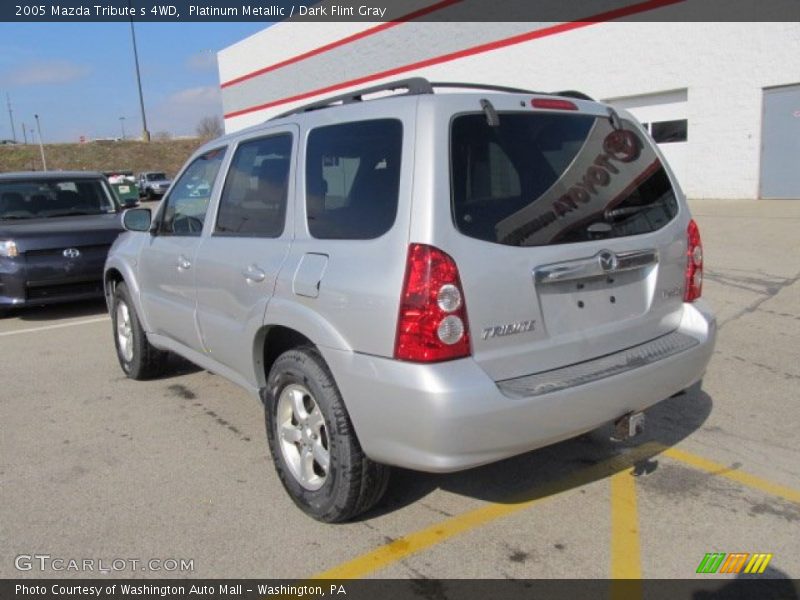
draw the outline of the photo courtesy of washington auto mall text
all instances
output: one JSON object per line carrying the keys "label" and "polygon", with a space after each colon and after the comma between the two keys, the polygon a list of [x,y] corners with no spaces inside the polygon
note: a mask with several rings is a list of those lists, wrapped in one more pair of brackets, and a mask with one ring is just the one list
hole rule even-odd
{"label": "photo courtesy of washington auto mall text", "polygon": [[184,582],[171,582],[167,585],[160,583],[130,583],[54,584],[50,583],[33,585],[18,583],[14,585],[14,597],[83,598],[81,597],[110,598],[140,597],[151,598],[211,598],[215,597],[228,598],[268,597],[272,596],[288,598],[293,597],[314,599],[326,597],[347,597],[347,592],[344,584],[308,585],[272,584],[245,582],[241,583],[194,583]]}

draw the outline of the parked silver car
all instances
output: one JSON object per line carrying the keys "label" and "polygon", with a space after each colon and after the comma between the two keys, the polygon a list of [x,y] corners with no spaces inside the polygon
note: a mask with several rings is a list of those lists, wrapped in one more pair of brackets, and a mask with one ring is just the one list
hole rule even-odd
{"label": "parked silver car", "polygon": [[[428,81],[415,78],[318,103],[206,144],[191,158],[152,218],[148,209],[131,209],[123,215],[128,232],[116,242],[106,263],[105,285],[119,360],[128,377],[141,380],[161,373],[170,350],[243,386],[264,402],[269,445],[279,477],[296,504],[314,518],[330,522],[348,519],[374,506],[386,488],[390,465],[432,472],[456,471],[488,463],[566,439],[616,420],[624,437],[640,430],[643,410],[699,382],[712,355],[716,321],[701,297],[703,261],[699,232],[663,155],[632,117],[576,93],[546,94],[481,85],[478,91],[437,94]],[[365,96],[391,90],[396,94],[369,100]]]}
{"label": "parked silver car", "polygon": [[150,200],[160,199],[168,191],[171,181],[164,172],[145,172],[138,175],[137,182],[140,197]]}

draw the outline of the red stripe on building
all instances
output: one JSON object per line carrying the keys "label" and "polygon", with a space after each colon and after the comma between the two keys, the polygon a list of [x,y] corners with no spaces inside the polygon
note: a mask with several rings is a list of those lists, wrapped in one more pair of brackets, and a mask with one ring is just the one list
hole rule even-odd
{"label": "red stripe on building", "polygon": [[463,0],[445,0],[393,20],[319,47],[315,49],[268,66],[222,83],[220,87],[225,88],[276,70],[289,65],[297,63],[309,58],[351,43],[389,29],[408,21],[413,20],[458,3]]}
{"label": "red stripe on building", "polygon": [[228,113],[223,117],[231,118],[328,93],[390,77],[418,69],[436,65],[510,46],[563,33],[588,26],[629,16],[684,2],[685,0],[648,0],[643,2],[588,17],[581,20],[569,22],[536,30],[439,56],[408,64],[288,97]]}

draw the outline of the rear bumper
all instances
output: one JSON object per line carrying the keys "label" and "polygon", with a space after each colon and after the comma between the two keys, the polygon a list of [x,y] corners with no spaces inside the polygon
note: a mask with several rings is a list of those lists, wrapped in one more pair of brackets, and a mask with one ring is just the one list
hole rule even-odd
{"label": "rear bumper", "polygon": [[713,352],[716,334],[716,320],[703,302],[686,305],[678,333],[692,337],[698,343],[652,362],[593,380],[554,391],[525,396],[491,380],[472,358],[431,365],[412,364],[368,355],[321,349],[339,385],[365,453],[375,461],[423,471],[438,472],[456,471],[496,461],[582,434],[632,411],[641,411],[701,380]]}

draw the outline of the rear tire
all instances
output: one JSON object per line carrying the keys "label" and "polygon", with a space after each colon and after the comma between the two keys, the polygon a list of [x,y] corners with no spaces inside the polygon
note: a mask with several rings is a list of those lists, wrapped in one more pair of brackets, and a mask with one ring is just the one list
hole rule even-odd
{"label": "rear tire", "polygon": [[163,373],[169,353],[157,349],[150,344],[142,327],[126,284],[120,281],[115,287],[111,312],[115,345],[119,362],[122,369],[129,378],[136,380],[150,379]]}
{"label": "rear tire", "polygon": [[269,446],[278,475],[287,492],[298,507],[316,520],[331,523],[349,520],[373,508],[383,496],[389,481],[390,468],[372,461],[363,453],[339,391],[325,362],[314,348],[302,347],[285,352],[275,362],[268,377],[265,407],[265,418]]}

